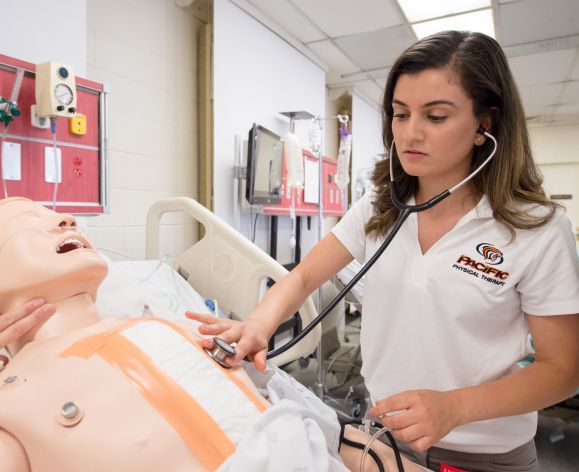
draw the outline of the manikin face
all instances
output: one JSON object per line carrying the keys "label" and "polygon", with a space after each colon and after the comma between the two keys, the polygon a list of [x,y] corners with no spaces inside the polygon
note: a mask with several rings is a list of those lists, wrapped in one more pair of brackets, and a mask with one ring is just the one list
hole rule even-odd
{"label": "manikin face", "polygon": [[429,69],[416,74],[404,74],[399,77],[395,86],[392,103],[394,115],[392,129],[397,153],[405,172],[420,179],[437,178],[456,183],[469,173],[473,146],[482,144],[484,140],[476,131],[480,124],[473,111],[473,102],[467,95],[454,72],[449,68]]}
{"label": "manikin face", "polygon": [[99,285],[106,275],[107,271],[106,263],[98,254],[85,236],[77,231],[73,216],[56,213],[23,198],[0,201],[0,314],[34,297],[43,297],[50,302],[55,302],[83,293],[89,293],[94,299]]}

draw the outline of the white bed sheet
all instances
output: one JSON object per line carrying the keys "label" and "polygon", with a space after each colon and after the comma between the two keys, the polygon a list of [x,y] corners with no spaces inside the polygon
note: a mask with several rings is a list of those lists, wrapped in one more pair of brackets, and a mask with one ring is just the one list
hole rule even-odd
{"label": "white bed sheet", "polygon": [[184,320],[186,311],[211,314],[206,305],[203,296],[197,292],[166,262],[158,260],[128,261],[111,261],[108,257],[102,256],[108,261],[109,273],[99,289],[96,302],[97,310],[102,317],[113,316],[117,317],[154,316],[170,320]]}

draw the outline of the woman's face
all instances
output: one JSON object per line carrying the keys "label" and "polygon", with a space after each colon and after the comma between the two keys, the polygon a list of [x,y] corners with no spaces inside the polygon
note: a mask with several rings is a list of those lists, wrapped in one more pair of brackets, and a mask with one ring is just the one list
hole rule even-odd
{"label": "woman's face", "polygon": [[473,101],[468,97],[457,76],[449,67],[439,69],[428,69],[416,74],[404,74],[399,77],[395,86],[392,103],[393,111],[392,130],[397,152],[405,173],[418,177],[421,183],[430,178],[449,182],[449,186],[459,181],[469,173],[473,146],[482,144],[484,140],[476,131],[480,124],[473,111]]}

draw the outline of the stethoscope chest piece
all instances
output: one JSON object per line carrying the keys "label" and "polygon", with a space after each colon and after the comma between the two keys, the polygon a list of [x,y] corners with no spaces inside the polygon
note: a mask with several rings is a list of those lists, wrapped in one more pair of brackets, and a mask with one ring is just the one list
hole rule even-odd
{"label": "stethoscope chest piece", "polygon": [[214,345],[213,349],[204,348],[208,355],[220,365],[225,368],[232,368],[224,361],[229,357],[233,357],[237,354],[235,348],[220,338],[216,337],[212,340],[214,341]]}

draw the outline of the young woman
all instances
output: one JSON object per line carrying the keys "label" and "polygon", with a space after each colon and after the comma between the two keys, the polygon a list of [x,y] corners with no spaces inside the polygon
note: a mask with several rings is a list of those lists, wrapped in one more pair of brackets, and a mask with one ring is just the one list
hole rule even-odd
{"label": "young woman", "polygon": [[[532,158],[522,105],[505,57],[497,42],[482,34],[451,31],[424,38],[405,51],[391,68],[383,103],[383,140],[392,155],[398,199],[409,204],[422,203],[460,182],[489,156],[495,144],[479,129],[480,125],[497,139],[497,153],[475,178],[430,210],[411,215],[389,247],[366,276],[361,339],[364,378],[374,404],[369,412],[418,455],[423,464],[435,469],[444,462],[470,470],[538,471],[534,440],[538,410],[570,396],[579,384],[579,266],[569,220],[543,193],[541,175]],[[354,258],[362,262],[371,257],[391,228],[399,212],[391,200],[389,161],[378,162],[373,177],[375,189],[355,204],[342,220],[285,279],[273,287],[247,321],[236,323],[193,314],[189,316],[205,323],[200,332],[237,343],[236,363],[248,355],[261,370],[264,366],[268,339],[280,323],[300,306],[306,297]],[[535,362],[521,370],[516,362],[529,353],[529,332],[535,345]]]}
{"label": "young woman", "polygon": [[[498,140],[497,154],[473,180],[431,209],[411,216],[382,256],[366,276],[361,339],[364,377],[374,405],[369,412],[417,454],[413,457],[434,470],[444,463],[470,470],[538,471],[533,439],[537,421],[536,411],[570,396],[579,384],[579,269],[569,220],[543,193],[541,176],[532,158],[521,101],[503,53],[495,40],[478,33],[443,32],[421,40],[404,52],[390,70],[383,103],[384,147],[391,149],[398,199],[411,204],[422,203],[457,184],[489,156],[495,144],[478,129],[480,125]],[[286,278],[274,286],[249,318],[240,324],[194,314],[187,315],[206,324],[199,331],[237,343],[236,363],[248,355],[263,371],[268,340],[281,322],[297,310],[307,296],[354,258],[362,262],[370,258],[388,233],[399,212],[390,199],[389,161],[383,161],[374,169],[374,191],[359,200],[337,225]],[[521,370],[516,362],[529,353],[528,334],[533,336],[536,361]]]}

